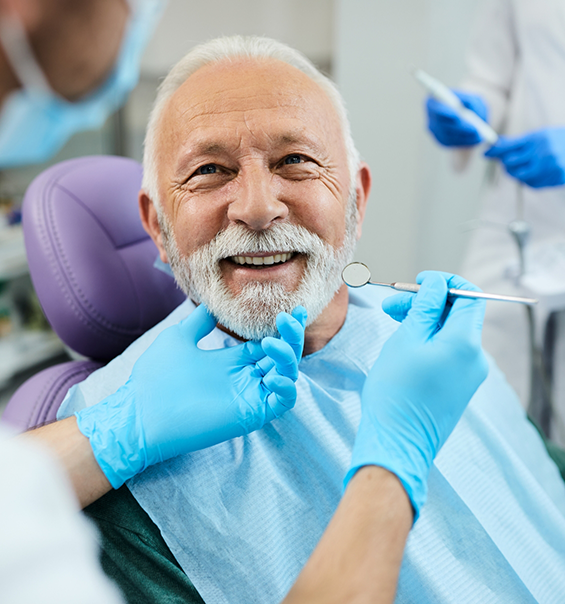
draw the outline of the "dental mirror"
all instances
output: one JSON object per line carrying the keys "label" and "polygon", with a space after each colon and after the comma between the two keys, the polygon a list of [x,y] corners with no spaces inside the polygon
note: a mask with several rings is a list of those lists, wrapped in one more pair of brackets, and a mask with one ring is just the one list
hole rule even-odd
{"label": "dental mirror", "polygon": [[348,286],[356,288],[364,286],[370,281],[371,275],[369,268],[364,263],[355,262],[347,265],[342,272],[342,279]]}

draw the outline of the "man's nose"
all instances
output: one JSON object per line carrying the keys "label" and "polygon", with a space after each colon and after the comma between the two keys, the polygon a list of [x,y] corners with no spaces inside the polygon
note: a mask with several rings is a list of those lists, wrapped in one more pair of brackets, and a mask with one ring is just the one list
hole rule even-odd
{"label": "man's nose", "polygon": [[245,224],[248,228],[258,231],[267,229],[275,220],[287,218],[289,211],[287,205],[280,200],[271,173],[268,169],[256,166],[243,171],[238,175],[239,185],[234,194],[234,198],[229,205],[227,215],[229,220],[236,223]]}

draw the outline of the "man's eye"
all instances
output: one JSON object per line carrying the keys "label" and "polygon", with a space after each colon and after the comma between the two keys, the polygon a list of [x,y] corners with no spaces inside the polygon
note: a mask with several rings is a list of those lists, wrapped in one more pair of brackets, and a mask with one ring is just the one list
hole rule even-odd
{"label": "man's eye", "polygon": [[302,156],[298,154],[293,154],[284,158],[283,162],[287,165],[292,164],[298,164],[303,162],[303,156]]}
{"label": "man's eye", "polygon": [[195,173],[195,175],[200,175],[215,174],[217,171],[217,166],[213,164],[208,164],[198,168]]}

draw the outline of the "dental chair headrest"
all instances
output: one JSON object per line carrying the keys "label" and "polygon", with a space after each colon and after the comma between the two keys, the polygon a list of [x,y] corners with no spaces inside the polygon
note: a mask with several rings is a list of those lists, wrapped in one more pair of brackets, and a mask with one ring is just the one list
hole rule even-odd
{"label": "dental chair headrest", "polygon": [[50,168],[36,178],[26,192],[23,207],[23,229],[31,277],[43,309],[54,330],[71,349],[89,358],[106,361],[121,353],[129,344],[166,316],[186,298],[172,278],[153,267],[157,254],[156,246],[144,230],[139,217],[137,198],[141,183],[142,168],[136,161],[120,157],[94,156],[65,161]]}

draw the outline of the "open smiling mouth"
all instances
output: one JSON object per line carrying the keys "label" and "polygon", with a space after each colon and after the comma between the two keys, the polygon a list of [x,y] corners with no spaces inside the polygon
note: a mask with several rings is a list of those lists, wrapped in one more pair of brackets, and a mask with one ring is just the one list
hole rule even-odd
{"label": "open smiling mouth", "polygon": [[294,252],[287,252],[283,253],[278,253],[266,256],[248,256],[244,255],[232,256],[227,259],[238,265],[244,265],[250,268],[258,268],[266,266],[280,265],[287,262],[297,254]]}

